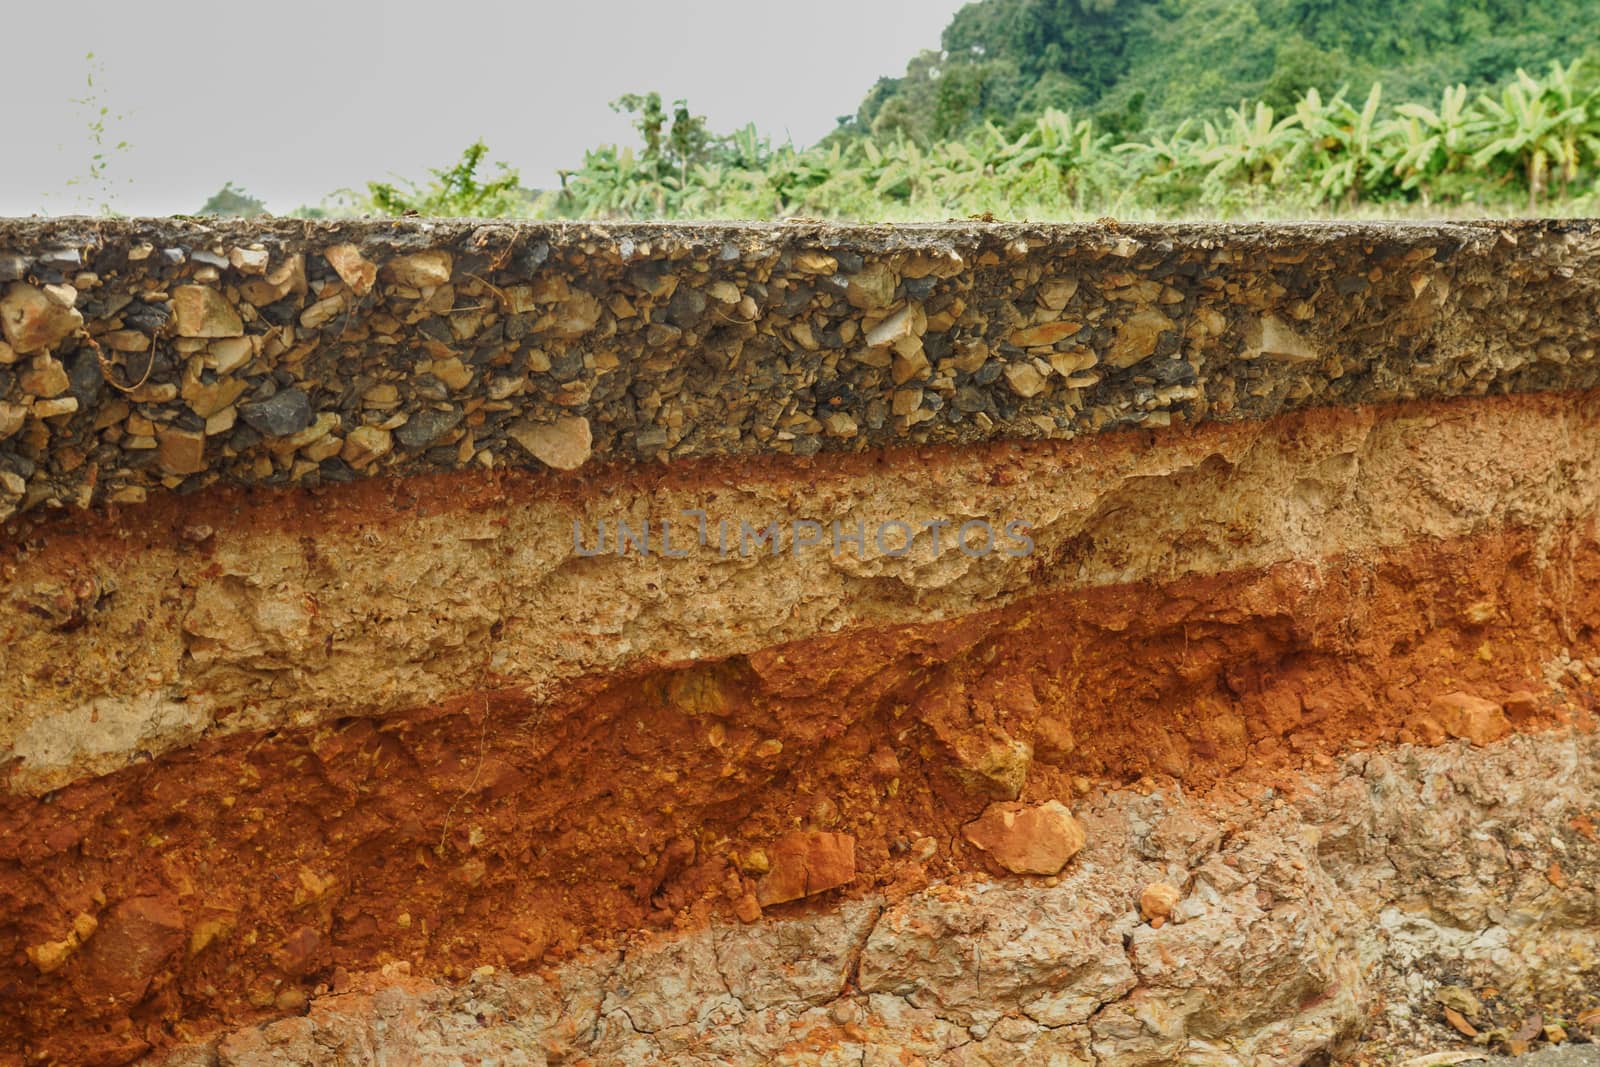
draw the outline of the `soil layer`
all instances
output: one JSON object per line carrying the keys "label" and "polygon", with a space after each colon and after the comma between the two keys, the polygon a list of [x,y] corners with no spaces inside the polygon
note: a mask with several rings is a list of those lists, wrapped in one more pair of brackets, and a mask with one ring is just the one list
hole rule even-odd
{"label": "soil layer", "polygon": [[392,716],[221,737],[40,797],[11,796],[0,811],[0,999],[15,1008],[0,1024],[0,1045],[25,1049],[30,1061],[114,1064],[217,1025],[297,1010],[341,974],[406,960],[414,974],[460,978],[484,963],[517,971],[643,930],[693,927],[727,912],[753,889],[751,854],[785,831],[806,826],[854,835],[857,877],[842,895],[906,892],[938,878],[1001,874],[964,843],[959,829],[998,796],[1071,799],[1108,785],[1171,777],[1193,789],[1255,781],[1289,788],[1342,752],[1382,742],[1443,741],[1447,727],[1429,705],[1456,690],[1503,704],[1519,729],[1592,721],[1589,706],[1549,698],[1549,670],[1584,672],[1600,610],[1600,549],[1592,525],[1559,531],[1560,557],[1536,569],[1534,535],[1516,532],[1226,573],[1059,592],[961,618],[807,639],[717,661],[581,680],[552,702],[492,689]]}

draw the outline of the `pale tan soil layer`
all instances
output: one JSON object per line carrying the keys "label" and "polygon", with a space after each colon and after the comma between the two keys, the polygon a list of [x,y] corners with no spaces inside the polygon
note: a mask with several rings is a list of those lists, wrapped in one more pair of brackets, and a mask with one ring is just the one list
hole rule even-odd
{"label": "pale tan soil layer", "polygon": [[[1194,789],[1247,782],[1297,790],[1353,748],[1499,734],[1431,707],[1452,691],[1497,702],[1519,728],[1592,728],[1589,668],[1600,610],[1600,551],[1593,520],[1595,395],[1571,393],[1300,413],[1267,422],[1046,443],[814,459],[806,468],[754,461],[595,472],[585,479],[527,475],[379,481],[320,492],[226,492],[34,524],[9,546],[6,652],[13,791],[0,805],[0,1041],[44,1062],[115,1063],[220,1025],[298,1012],[317,988],[397,960],[427,979],[460,980],[481,965],[525,972],[641,932],[729,922],[763,895],[757,853],[797,826],[853,837],[856,877],[821,902],[904,895],[938,878],[1003,874],[961,832],[995,798],[1083,801],[1105,785],[1168,778]],[[695,505],[717,515],[1024,516],[1039,524],[1032,557],[970,561],[949,545],[902,560],[834,561],[827,552],[745,560],[573,557],[570,516]],[[1580,819],[1594,806],[1592,780],[1553,777],[1546,819]],[[1340,978],[1320,963],[1289,987],[1308,1005],[1339,994]],[[1274,993],[1239,1016],[1266,1042],[1282,1006]],[[1431,842],[1440,858],[1478,839],[1448,826]],[[1578,877],[1591,915],[1593,854],[1584,852]],[[670,989],[651,1011],[691,1011]],[[988,1013],[1010,1011],[1012,995],[1000,989]]]}

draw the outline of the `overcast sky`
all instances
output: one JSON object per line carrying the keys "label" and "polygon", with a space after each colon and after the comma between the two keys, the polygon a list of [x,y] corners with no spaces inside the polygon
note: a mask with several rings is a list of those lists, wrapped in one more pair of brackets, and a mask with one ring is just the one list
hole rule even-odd
{"label": "overcast sky", "polygon": [[105,68],[97,83],[101,103],[112,110],[107,141],[128,140],[130,149],[110,153],[106,174],[116,185],[115,209],[124,214],[192,213],[229,179],[282,213],[343,187],[394,174],[418,178],[453,161],[475,137],[486,139],[493,158],[520,168],[526,185],[550,185],[557,168],[578,165],[585,147],[633,138],[628,122],[606,106],[623,93],[659,90],[668,101],[683,96],[720,131],[755,121],[765,132],[806,145],[827,133],[839,115],[851,113],[878,76],[900,72],[916,51],[938,45],[940,31],[965,0],[568,0],[560,3],[417,0],[238,3],[228,0],[78,0],[65,6],[28,2],[8,4],[4,66],[10,99],[0,151],[0,215],[64,214],[85,209],[68,180],[88,173],[88,115],[71,98],[84,96],[90,51]]}

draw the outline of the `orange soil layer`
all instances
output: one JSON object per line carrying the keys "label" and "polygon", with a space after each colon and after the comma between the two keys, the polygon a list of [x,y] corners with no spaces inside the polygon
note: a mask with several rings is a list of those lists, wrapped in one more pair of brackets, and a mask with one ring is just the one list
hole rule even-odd
{"label": "orange soil layer", "polygon": [[[934,878],[995,871],[958,834],[991,798],[969,768],[1006,738],[1031,739],[1036,751],[1023,799],[1067,798],[1100,782],[1169,775],[1196,789],[1243,781],[1287,785],[1348,747],[1416,739],[1417,717],[1435,696],[1460,688],[1496,700],[1520,690],[1544,692],[1541,663],[1559,648],[1591,653],[1600,612],[1600,547],[1588,527],[1564,535],[1555,562],[1535,566],[1532,532],[1409,546],[1378,557],[1287,564],[1261,571],[1053,594],[957,620],[805,640],[730,660],[632,676],[588,679],[556,705],[534,706],[516,692],[487,692],[382,720],[346,720],[324,728],[225,737],[40,798],[0,800],[0,1044],[33,1061],[112,1064],[226,1023],[297,1010],[313,989],[391,960],[410,960],[414,973],[458,978],[482,963],[522,970],[633,931],[694,925],[726,912],[751,886],[734,859],[798,824],[825,827],[857,836],[855,893],[909,889]],[[65,938],[80,914],[97,916],[99,930],[57,969],[42,975],[25,950]],[[1591,710],[1511,700],[1519,728],[1590,718]],[[923,862],[911,843],[928,836],[940,847]]]}

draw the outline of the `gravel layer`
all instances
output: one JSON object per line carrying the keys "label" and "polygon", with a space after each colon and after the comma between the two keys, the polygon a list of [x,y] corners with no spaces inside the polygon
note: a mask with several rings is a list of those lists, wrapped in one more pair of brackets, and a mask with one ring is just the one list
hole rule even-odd
{"label": "gravel layer", "polygon": [[1600,382],[1596,224],[1584,221],[1426,225],[1161,226],[967,224],[840,228],[812,224],[596,225],[417,220],[354,222],[58,219],[0,221],[0,518],[43,504],[141,501],[152,489],[192,490],[209,483],[316,484],[425,469],[536,464],[571,470],[593,460],[649,461],[762,452],[800,455],[910,443],[1067,436],[1212,419],[1258,419],[1303,406],[1587,387]]}

